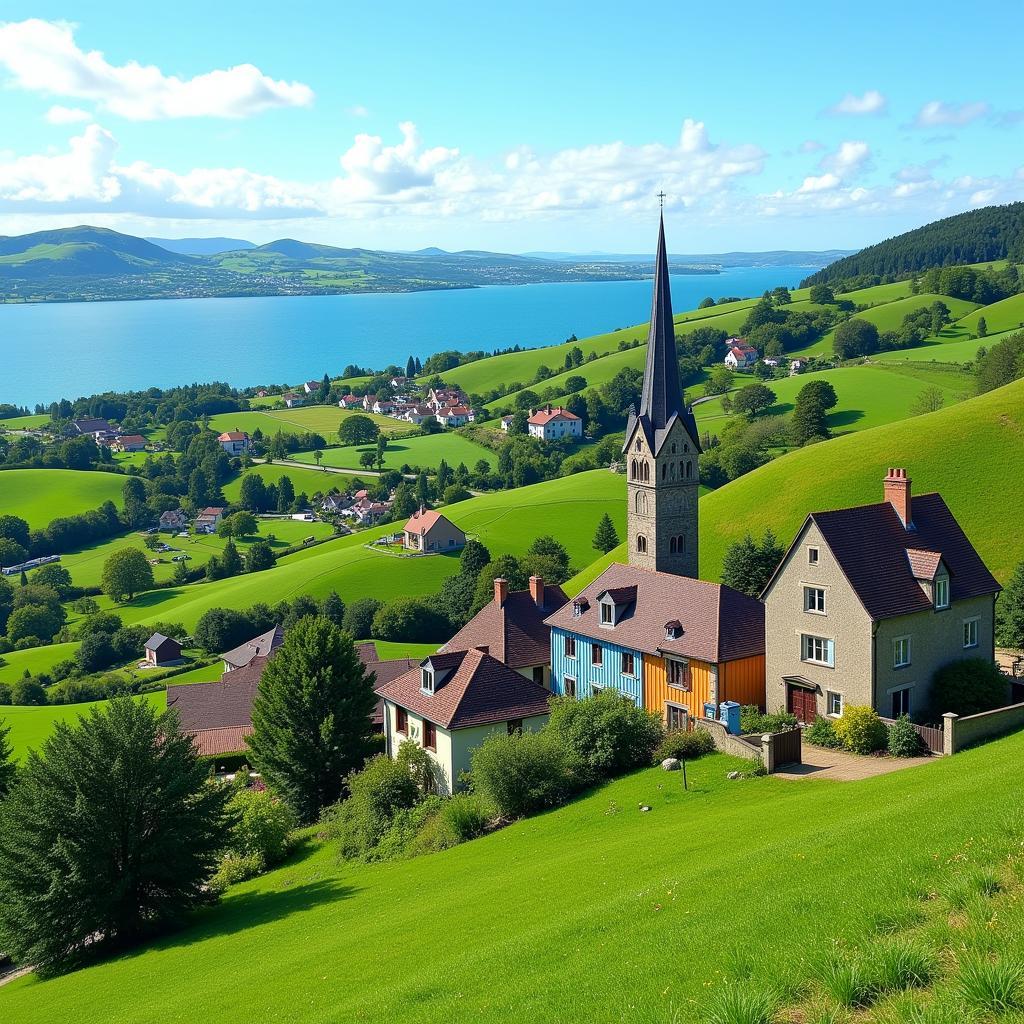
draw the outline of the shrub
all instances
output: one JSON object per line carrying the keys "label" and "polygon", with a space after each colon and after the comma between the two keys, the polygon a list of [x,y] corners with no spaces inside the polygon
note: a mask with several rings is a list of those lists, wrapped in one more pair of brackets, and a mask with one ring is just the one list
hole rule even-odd
{"label": "shrub", "polygon": [[952,662],[944,666],[935,673],[932,680],[932,701],[936,715],[951,712],[962,716],[978,713],[1004,705],[1008,696],[1008,683],[996,665],[981,658],[970,658]]}
{"label": "shrub", "polygon": [[654,762],[659,763],[667,758],[675,758],[681,761],[696,759],[715,750],[713,738],[706,730],[698,728],[690,731],[682,730],[674,730],[667,733],[657,748],[654,754]]}
{"label": "shrub", "polygon": [[842,955],[837,952],[826,961],[821,970],[820,979],[822,986],[832,998],[841,1006],[855,1008],[866,1006],[872,1001],[876,990],[875,983],[859,961]]}
{"label": "shrub", "polygon": [[228,886],[242,882],[257,876],[265,870],[266,866],[259,854],[242,854],[234,852],[230,852],[224,855],[216,872],[208,883],[213,892],[221,894]]}
{"label": "shrub", "polygon": [[811,725],[806,728],[803,735],[807,742],[820,747],[834,749],[843,746],[842,742],[836,735],[835,720],[825,717],[818,717]]}
{"label": "shrub", "polygon": [[477,837],[485,831],[491,817],[491,812],[483,798],[477,793],[459,793],[444,801],[424,825],[412,846],[412,853],[424,853],[447,849]]}
{"label": "shrub", "polygon": [[473,787],[500,815],[510,818],[519,817],[561,803],[571,790],[570,775],[567,755],[554,734],[546,730],[539,732],[524,732],[510,735],[494,734],[472,753],[471,772]]}
{"label": "shrub", "polygon": [[888,735],[886,727],[874,709],[865,705],[850,705],[845,708],[841,717],[835,723],[835,733],[845,749],[858,754],[869,754],[886,747]]}
{"label": "shrub", "polygon": [[1024,1007],[1024,964],[1015,961],[1003,960],[992,961],[973,953],[961,959],[960,974],[957,987],[960,997],[965,1006],[984,1012],[1000,1013]]}
{"label": "shrub", "polygon": [[926,749],[923,739],[914,727],[908,716],[903,715],[888,728],[888,751],[891,756],[905,758],[918,756],[924,753]]}
{"label": "shrub", "polygon": [[796,727],[798,723],[796,716],[788,712],[762,713],[756,705],[746,705],[741,708],[740,729],[743,734],[753,734],[776,733],[786,731]]}
{"label": "shrub", "polygon": [[554,736],[566,754],[573,772],[580,784],[584,785],[648,764],[663,735],[663,728],[659,716],[641,708],[611,687],[593,697],[577,700],[563,698],[552,701],[548,731]]}
{"label": "shrub", "polygon": [[240,789],[229,801],[228,807],[234,818],[228,847],[234,854],[259,856],[267,868],[284,859],[291,847],[291,834],[297,825],[297,819],[287,805],[267,792],[253,789]]}

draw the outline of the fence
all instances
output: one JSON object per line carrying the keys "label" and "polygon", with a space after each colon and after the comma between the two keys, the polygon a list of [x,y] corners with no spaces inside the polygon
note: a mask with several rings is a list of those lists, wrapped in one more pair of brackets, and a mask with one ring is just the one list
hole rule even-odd
{"label": "fence", "polygon": [[724,724],[713,719],[699,718],[694,721],[694,727],[703,729],[711,735],[718,751],[749,759],[761,758],[769,775],[784,764],[800,763],[802,759],[802,730],[797,728],[782,733],[744,736],[730,734]]}
{"label": "fence", "polygon": [[944,753],[951,754],[984,740],[997,737],[1024,727],[1024,702],[969,716],[961,716],[951,713],[944,714]]}
{"label": "fence", "polygon": [[[919,735],[929,751],[934,754],[945,754],[945,738],[943,725],[933,726],[920,725],[912,723],[915,730]],[[888,728],[895,724],[895,720],[888,718],[881,718],[882,721]]]}

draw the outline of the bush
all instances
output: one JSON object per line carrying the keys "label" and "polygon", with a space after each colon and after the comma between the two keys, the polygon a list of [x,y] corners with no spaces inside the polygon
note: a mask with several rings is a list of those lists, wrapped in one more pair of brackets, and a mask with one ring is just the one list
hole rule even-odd
{"label": "bush", "polygon": [[477,837],[485,831],[492,815],[491,811],[482,797],[475,793],[459,793],[444,801],[424,824],[411,846],[412,853],[425,853],[447,849]]}
{"label": "bush", "polygon": [[756,988],[747,983],[719,984],[708,1000],[706,1021],[710,1024],[771,1024],[775,1020],[778,997],[773,991]]}
{"label": "bush", "polygon": [[869,706],[850,705],[846,707],[835,725],[835,733],[845,749],[858,754],[868,754],[886,748],[888,737],[887,729],[875,710]]}
{"label": "bush", "polygon": [[991,961],[975,954],[966,957],[961,961],[958,987],[959,995],[964,1006],[984,1012],[1001,1013],[1024,1006],[1024,964],[1011,960]]}
{"label": "bush", "polygon": [[891,756],[907,758],[919,756],[924,753],[926,749],[923,739],[914,727],[908,716],[903,715],[890,726],[888,732],[888,751]]}
{"label": "bush", "polygon": [[649,764],[655,750],[663,737],[663,726],[658,715],[636,706],[633,701],[610,687],[595,696],[579,700],[563,698],[552,701],[548,730],[566,753],[572,771],[581,786]]}
{"label": "bush", "polygon": [[928,986],[938,973],[938,963],[933,952],[919,941],[903,938],[898,938],[873,945],[870,957],[876,984],[880,991],[893,992],[903,989]]}
{"label": "bush", "polygon": [[820,747],[833,749],[840,748],[843,744],[837,735],[834,720],[826,717],[818,717],[804,732],[804,738],[807,742]]}
{"label": "bush", "polygon": [[715,746],[712,736],[706,730],[698,728],[690,731],[684,730],[674,730],[667,733],[655,751],[653,757],[654,763],[659,763],[667,758],[675,758],[681,761],[695,759],[715,751]]}
{"label": "bush", "polygon": [[211,890],[216,893],[222,893],[228,886],[242,882],[257,876],[265,871],[266,866],[259,854],[242,854],[230,852],[224,855],[216,872],[210,880],[209,885]]}
{"label": "bush", "polygon": [[232,853],[242,856],[259,856],[267,868],[284,860],[291,848],[291,834],[298,824],[295,816],[285,803],[272,796],[266,791],[251,789],[240,789],[229,801],[228,808],[234,819],[229,840],[229,847]]}
{"label": "bush", "polygon": [[932,680],[932,700],[935,713],[939,715],[950,712],[963,716],[978,713],[1005,705],[1008,697],[1008,683],[995,664],[981,658],[970,658],[952,662],[944,666],[935,673]]}
{"label": "bush", "polygon": [[742,734],[755,734],[774,733],[788,731],[796,727],[798,723],[795,715],[787,712],[779,712],[767,714],[761,712],[757,705],[746,705],[741,708],[740,728]]}
{"label": "bush", "polygon": [[572,789],[566,751],[550,731],[525,732],[510,735],[494,734],[472,753],[471,773],[474,790],[503,817],[515,818],[561,803]]}

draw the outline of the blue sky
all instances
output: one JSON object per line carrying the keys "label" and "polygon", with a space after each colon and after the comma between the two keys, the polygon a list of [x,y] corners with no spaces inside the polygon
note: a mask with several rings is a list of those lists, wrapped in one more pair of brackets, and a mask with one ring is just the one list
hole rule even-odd
{"label": "blue sky", "polygon": [[1024,4],[994,2],[976,16],[962,5],[914,2],[854,5],[645,3],[480,3],[268,4],[182,0],[170,7],[105,0],[98,4],[7,1],[0,16],[0,235],[88,221],[153,236],[230,235],[260,242],[283,236],[380,248],[467,247],[501,250],[644,251],[650,248],[657,190],[664,189],[672,250],[679,252],[782,248],[853,248],[972,206],[1024,199],[1024,76],[1015,50],[1024,34]]}

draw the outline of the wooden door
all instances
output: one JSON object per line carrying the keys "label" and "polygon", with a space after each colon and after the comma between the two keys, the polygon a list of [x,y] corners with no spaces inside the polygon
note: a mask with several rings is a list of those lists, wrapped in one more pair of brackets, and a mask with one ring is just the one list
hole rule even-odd
{"label": "wooden door", "polygon": [[816,696],[814,692],[808,689],[790,684],[788,695],[788,709],[790,713],[794,714],[799,722],[805,724],[811,724],[817,719],[817,713]]}

